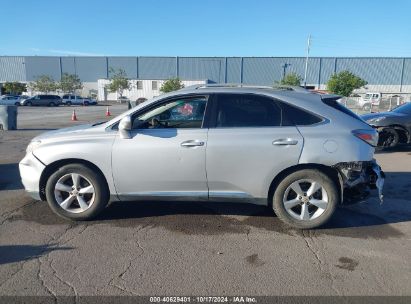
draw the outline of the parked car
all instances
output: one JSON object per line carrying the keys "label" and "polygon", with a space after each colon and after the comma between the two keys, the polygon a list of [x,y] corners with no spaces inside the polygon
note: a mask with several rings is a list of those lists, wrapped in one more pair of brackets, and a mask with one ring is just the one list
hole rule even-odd
{"label": "parked car", "polygon": [[4,95],[0,97],[0,105],[14,105],[18,106],[20,105],[19,98],[18,96],[14,95]]}
{"label": "parked car", "polygon": [[364,97],[360,98],[360,99],[358,103],[359,107],[360,108],[365,111],[369,111],[372,105],[377,107],[379,106],[382,99],[382,94],[378,92],[367,92]]}
{"label": "parked car", "polygon": [[59,95],[35,95],[35,96],[28,98],[24,100],[20,101],[20,104],[24,106],[49,106],[53,107],[54,106],[58,106],[62,104],[62,101]]}
{"label": "parked car", "polygon": [[66,94],[68,95],[63,95],[62,99],[62,103],[69,106],[72,105],[82,105],[86,106],[91,105],[96,105],[97,103],[97,101],[90,98],[84,98],[80,96],[71,94]]}
{"label": "parked car", "polygon": [[259,204],[272,207],[279,218],[291,226],[304,229],[318,227],[329,220],[339,204],[356,193],[361,193],[361,200],[368,193],[365,189],[377,187],[382,196],[383,174],[373,157],[378,138],[376,131],[352,112],[335,101],[341,97],[255,87],[211,87],[204,85],[162,95],[128,111],[105,123],[78,126],[42,134],[32,140],[19,167],[24,188],[36,199],[46,200],[53,211],[63,218],[75,220],[91,219],[99,214],[109,201],[168,200],[232,201]]}
{"label": "parked car", "polygon": [[361,116],[366,122],[378,130],[379,134],[379,140],[378,145],[382,147],[394,147],[400,144],[411,144],[411,103],[406,103],[397,107],[390,111],[377,113],[366,114]]}

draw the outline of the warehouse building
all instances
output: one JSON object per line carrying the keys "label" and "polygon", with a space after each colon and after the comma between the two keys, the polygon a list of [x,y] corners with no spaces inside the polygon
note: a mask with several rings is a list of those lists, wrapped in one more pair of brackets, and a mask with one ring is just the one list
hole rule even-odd
{"label": "warehouse building", "polygon": [[[84,83],[83,95],[87,95],[90,90],[97,92],[98,88],[98,81],[102,82],[110,77],[111,68],[124,70],[129,78],[137,81],[140,80],[159,81],[177,77],[185,81],[194,81],[199,80],[209,83],[238,83],[260,85],[272,85],[286,74],[293,72],[304,77],[305,58],[301,57],[142,57],[63,57],[41,56],[0,56],[0,84],[9,81],[31,82],[41,75],[47,75],[58,81],[63,73],[77,74]],[[326,83],[332,74],[345,70],[349,70],[367,81],[368,85],[357,93],[368,91],[386,93],[399,94],[407,98],[411,95],[411,58],[382,58],[378,57],[362,58],[349,58],[311,57],[308,62],[307,86],[314,89],[326,89]]]}

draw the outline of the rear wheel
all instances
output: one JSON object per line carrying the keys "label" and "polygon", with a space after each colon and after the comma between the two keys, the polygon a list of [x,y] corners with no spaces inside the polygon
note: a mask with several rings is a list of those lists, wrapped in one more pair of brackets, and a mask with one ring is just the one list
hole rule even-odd
{"label": "rear wheel", "polygon": [[72,105],[71,101],[67,101],[66,104],[67,106],[71,106]]}
{"label": "rear wheel", "polygon": [[28,101],[26,104],[26,106],[32,106],[32,102]]}
{"label": "rear wheel", "polygon": [[53,102],[50,102],[48,105],[51,107],[53,107],[57,105]]}
{"label": "rear wheel", "polygon": [[84,101],[84,106],[88,106],[89,104],[89,102],[88,101]]}
{"label": "rear wheel", "polygon": [[46,185],[46,196],[48,204],[55,213],[64,218],[75,220],[86,220],[91,219],[98,215],[105,207],[109,199],[109,192],[107,186],[103,177],[86,166],[81,164],[73,164],[61,167],[54,173],[49,178]]}
{"label": "rear wheel", "polygon": [[15,106],[19,106],[21,104],[19,102],[15,102]]}
{"label": "rear wheel", "polygon": [[275,191],[273,199],[273,208],[277,216],[284,222],[295,228],[304,229],[310,229],[318,227],[324,224],[330,219],[334,212],[339,201],[338,189],[332,179],[319,170],[313,169],[305,169],[290,174],[281,181]]}

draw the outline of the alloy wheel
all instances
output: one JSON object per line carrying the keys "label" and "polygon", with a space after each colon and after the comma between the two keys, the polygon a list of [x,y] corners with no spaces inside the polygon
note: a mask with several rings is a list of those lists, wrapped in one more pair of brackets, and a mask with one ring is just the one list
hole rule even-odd
{"label": "alloy wheel", "polygon": [[72,213],[78,213],[83,212],[87,210],[91,207],[95,200],[95,191],[94,187],[90,181],[81,174],[74,173],[66,174],[59,179],[55,185],[54,190],[55,199],[62,209]]}
{"label": "alloy wheel", "polygon": [[324,213],[327,207],[329,200],[328,194],[323,186],[317,181],[306,179],[300,179],[289,185],[286,190],[283,197],[283,204],[286,211],[290,216],[298,220],[309,221],[316,219]]}

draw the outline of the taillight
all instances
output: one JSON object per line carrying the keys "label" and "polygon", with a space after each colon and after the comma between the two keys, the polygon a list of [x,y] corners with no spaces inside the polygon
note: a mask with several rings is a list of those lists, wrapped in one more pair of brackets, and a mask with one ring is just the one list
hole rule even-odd
{"label": "taillight", "polygon": [[372,146],[377,146],[378,142],[378,135],[377,131],[373,130],[368,130],[360,129],[358,130],[354,130],[352,131],[353,135],[362,140],[366,142]]}

